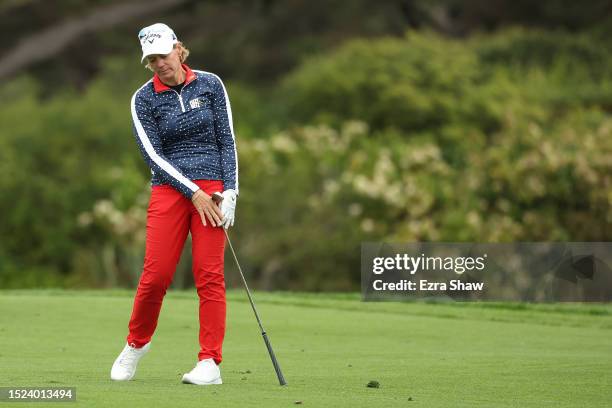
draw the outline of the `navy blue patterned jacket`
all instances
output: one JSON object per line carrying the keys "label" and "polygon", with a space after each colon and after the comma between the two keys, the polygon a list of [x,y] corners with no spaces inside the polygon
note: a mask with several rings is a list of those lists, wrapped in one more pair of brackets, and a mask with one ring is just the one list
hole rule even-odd
{"label": "navy blue patterned jacket", "polygon": [[157,74],[134,93],[131,102],[134,135],[141,152],[152,173],[151,185],[170,184],[189,199],[199,188],[192,180],[200,179],[223,180],[224,190],[233,189],[238,195],[238,171],[237,156],[230,103],[224,85],[218,76],[208,72],[192,70],[187,66],[183,66],[187,73],[185,83],[180,93],[162,83]]}

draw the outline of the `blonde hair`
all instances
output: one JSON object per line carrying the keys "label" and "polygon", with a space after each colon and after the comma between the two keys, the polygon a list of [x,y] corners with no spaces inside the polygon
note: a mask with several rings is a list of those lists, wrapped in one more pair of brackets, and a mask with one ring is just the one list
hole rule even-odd
{"label": "blonde hair", "polygon": [[[174,45],[173,49],[178,49],[180,62],[183,63],[185,62],[190,53],[189,49],[186,48],[182,42],[178,42]],[[150,70],[153,71],[152,67],[151,67],[149,61],[144,67]]]}

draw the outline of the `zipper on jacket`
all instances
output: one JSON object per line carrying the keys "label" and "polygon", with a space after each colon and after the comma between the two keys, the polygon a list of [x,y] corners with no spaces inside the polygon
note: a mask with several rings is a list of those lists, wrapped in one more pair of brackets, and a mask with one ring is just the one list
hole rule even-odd
{"label": "zipper on jacket", "polygon": [[178,96],[182,111],[183,112],[185,112],[185,109],[183,101],[181,94],[183,89],[181,89],[181,93],[177,92],[176,90],[172,89],[177,95]]}

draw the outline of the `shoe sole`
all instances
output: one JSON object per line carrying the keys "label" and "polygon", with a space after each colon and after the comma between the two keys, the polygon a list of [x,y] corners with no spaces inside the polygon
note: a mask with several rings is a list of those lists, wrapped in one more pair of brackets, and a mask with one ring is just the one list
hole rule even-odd
{"label": "shoe sole", "polygon": [[192,379],[184,375],[182,378],[182,383],[186,384],[203,385],[217,385],[222,384],[222,380],[220,377],[210,382],[200,382]]}
{"label": "shoe sole", "polygon": [[112,376],[110,377],[112,381],[130,381],[134,378],[135,374],[134,372],[134,374],[130,376],[127,378],[113,378]]}

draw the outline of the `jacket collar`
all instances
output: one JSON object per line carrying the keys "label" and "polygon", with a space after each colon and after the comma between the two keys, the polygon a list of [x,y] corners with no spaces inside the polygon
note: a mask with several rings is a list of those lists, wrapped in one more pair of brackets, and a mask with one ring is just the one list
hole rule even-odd
{"label": "jacket collar", "polygon": [[[154,89],[156,93],[167,91],[172,89],[163,83],[160,79],[157,74],[154,74],[153,81]],[[186,64],[182,64],[182,67],[186,72],[185,86],[191,82],[196,79],[196,75]]]}

